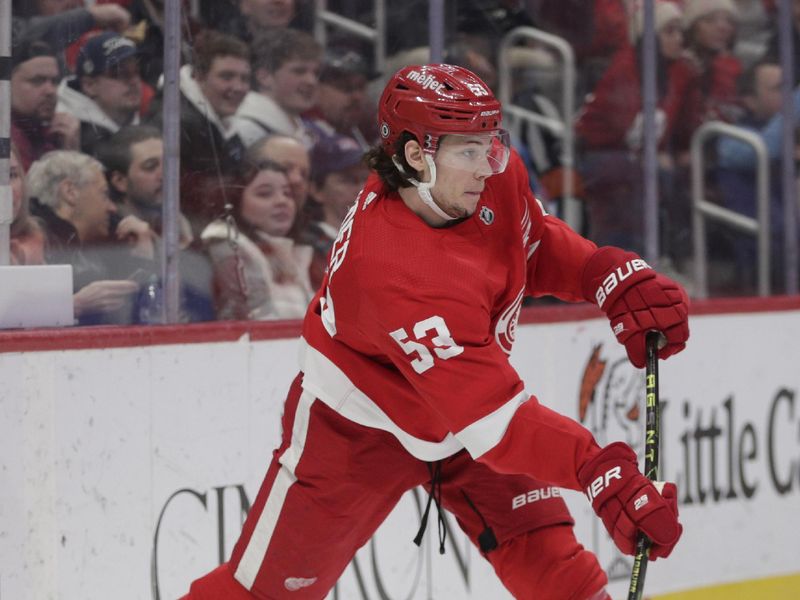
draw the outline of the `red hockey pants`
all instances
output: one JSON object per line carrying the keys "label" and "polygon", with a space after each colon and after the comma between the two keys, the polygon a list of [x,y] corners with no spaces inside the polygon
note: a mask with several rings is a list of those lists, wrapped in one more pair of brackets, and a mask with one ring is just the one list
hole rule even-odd
{"label": "red hockey pants", "polygon": [[[308,600],[324,598],[358,549],[366,543],[406,491],[422,484],[430,490],[430,465],[410,455],[390,433],[352,423],[302,389],[299,376],[290,389],[283,416],[283,436],[229,562],[194,583],[184,600],[230,599]],[[583,549],[573,535],[571,517],[557,489],[523,476],[498,475],[463,451],[440,462],[439,477],[433,491],[476,546],[480,548],[514,597],[547,600],[585,600],[603,588],[607,579],[593,554]]]}

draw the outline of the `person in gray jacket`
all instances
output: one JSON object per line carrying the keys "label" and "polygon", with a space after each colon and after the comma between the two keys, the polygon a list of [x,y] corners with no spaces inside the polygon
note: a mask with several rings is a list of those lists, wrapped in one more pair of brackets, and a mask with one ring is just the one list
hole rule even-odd
{"label": "person in gray jacket", "polygon": [[249,146],[268,135],[277,133],[294,137],[310,148],[314,141],[302,116],[316,105],[322,54],[322,49],[313,37],[304,32],[284,28],[258,39],[252,45],[253,90],[249,92],[237,111],[234,125],[245,146]]}

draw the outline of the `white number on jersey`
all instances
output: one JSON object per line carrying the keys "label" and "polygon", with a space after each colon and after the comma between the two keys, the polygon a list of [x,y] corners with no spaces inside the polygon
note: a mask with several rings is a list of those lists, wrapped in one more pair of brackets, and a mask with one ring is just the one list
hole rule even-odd
{"label": "white number on jersey", "polygon": [[[363,191],[361,190],[350,208],[343,221],[338,234],[331,251],[331,256],[328,268],[328,284],[330,284],[334,274],[339,268],[344,260],[350,241],[350,236],[352,232],[352,227],[359,200]],[[331,337],[335,336],[337,331],[334,307],[330,291],[330,286],[326,287],[325,294],[320,298],[321,316],[323,325]],[[367,200],[371,201],[371,197]]]}
{"label": "white number on jersey", "polygon": [[[462,353],[465,349],[455,343],[443,318],[439,316],[433,316],[416,323],[413,328],[413,333],[417,341],[428,337],[428,332],[434,331],[436,335],[430,339],[434,346],[433,352],[439,359],[446,360]],[[396,341],[407,355],[418,355],[411,360],[411,365],[418,374],[422,373],[434,366],[434,358],[426,346],[416,341],[410,340],[408,334],[404,328],[400,328],[390,333],[391,337]]]}
{"label": "white number on jersey", "polygon": [[355,203],[351,206],[343,221],[331,252],[331,256],[328,268],[328,276],[329,282],[344,260],[349,245],[352,226],[358,203],[358,197]]}

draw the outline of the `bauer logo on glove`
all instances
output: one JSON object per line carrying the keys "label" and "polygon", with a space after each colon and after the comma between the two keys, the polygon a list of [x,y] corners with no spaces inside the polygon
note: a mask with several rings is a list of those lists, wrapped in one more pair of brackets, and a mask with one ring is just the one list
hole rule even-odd
{"label": "bauer logo on glove", "polygon": [[621,442],[615,442],[605,447],[579,470],[578,477],[595,511],[601,519],[614,542],[623,553],[633,556],[639,531],[643,533],[651,540],[649,556],[651,560],[669,555],[682,534],[682,527],[678,520],[677,488],[673,483],[650,482],[638,469],[636,455],[630,447]]}
{"label": "bauer logo on glove", "polygon": [[617,267],[608,274],[595,292],[595,298],[599,307],[602,308],[604,303],[614,290],[634,273],[640,271],[652,268],[642,259],[639,258],[627,261],[621,266]]}
{"label": "bauer logo on glove", "polygon": [[590,485],[586,489],[586,493],[590,501],[594,500],[602,491],[610,486],[612,479],[622,479],[620,474],[621,468],[617,466],[610,469],[603,475],[600,476],[593,480]]}
{"label": "bauer logo on glove", "polygon": [[613,331],[619,342],[625,346],[630,361],[639,369],[645,366],[645,339],[648,331],[659,331],[663,338],[658,354],[659,358],[665,359],[683,349],[689,336],[688,317],[688,297],[680,284],[655,271],[643,260],[634,253],[613,247],[604,247],[597,250],[586,263],[582,278],[583,295],[589,301],[595,301],[608,317]]}

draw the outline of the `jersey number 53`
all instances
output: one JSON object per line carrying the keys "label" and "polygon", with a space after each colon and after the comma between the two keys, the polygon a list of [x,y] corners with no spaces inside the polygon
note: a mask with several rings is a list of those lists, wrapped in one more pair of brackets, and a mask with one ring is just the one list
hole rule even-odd
{"label": "jersey number 53", "polygon": [[446,324],[442,317],[435,315],[416,323],[412,331],[416,341],[409,339],[409,335],[403,327],[393,331],[389,335],[396,341],[407,355],[417,355],[411,361],[411,365],[417,373],[421,374],[435,365],[434,358],[427,346],[419,342],[429,336],[429,332],[435,332],[430,342],[434,345],[433,352],[440,360],[446,360],[462,353],[465,349],[454,341]]}

